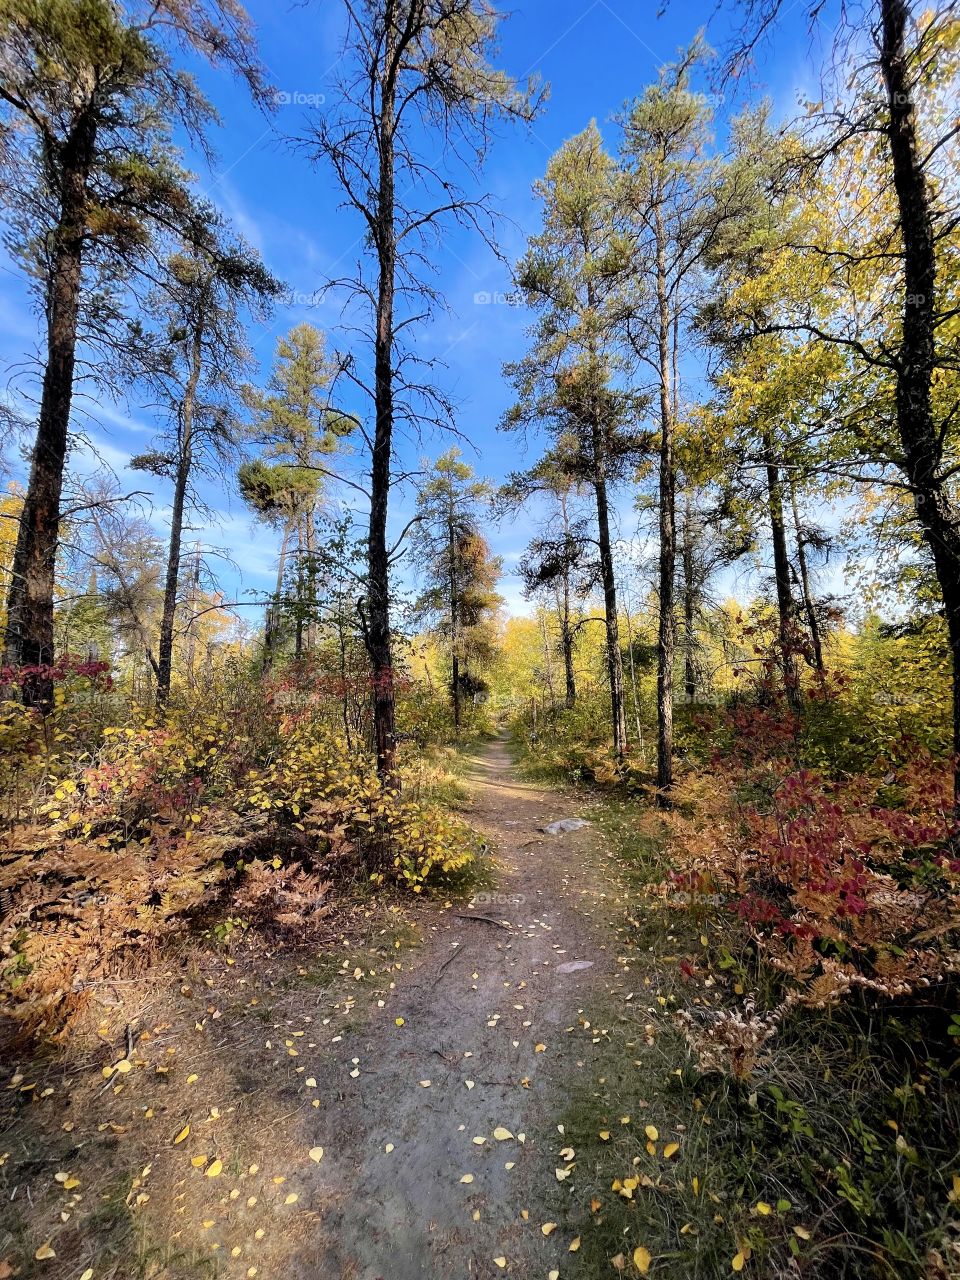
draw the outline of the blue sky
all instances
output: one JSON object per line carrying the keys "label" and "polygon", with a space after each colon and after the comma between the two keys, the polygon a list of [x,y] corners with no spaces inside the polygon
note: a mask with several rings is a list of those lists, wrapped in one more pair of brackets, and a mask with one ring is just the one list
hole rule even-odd
{"label": "blue sky", "polygon": [[[355,259],[361,229],[352,214],[341,209],[331,177],[285,141],[326,106],[339,56],[344,14],[338,0],[307,4],[254,0],[249,5],[272,84],[290,100],[267,122],[229,77],[198,67],[199,80],[225,122],[212,138],[219,157],[212,168],[190,156],[202,190],[223,210],[291,292],[269,323],[250,329],[250,341],[265,378],[277,337],[302,319],[328,332],[330,346],[363,354],[352,336],[339,331],[342,304],[335,293],[315,300],[326,280],[342,273]],[[509,261],[517,259],[538,222],[531,186],[557,147],[595,118],[611,147],[617,134],[609,119],[706,25],[709,42],[721,48],[729,32],[713,5],[675,1],[658,17],[659,2],[648,0],[518,0],[502,29],[499,65],[520,78],[537,73],[551,85],[546,109],[530,130],[503,131],[492,149],[484,175],[469,177],[473,195],[488,190],[505,216],[499,238]],[[416,334],[417,349],[446,363],[441,380],[458,405],[457,428],[474,446],[460,445],[478,473],[497,481],[526,462],[516,438],[495,431],[511,391],[500,375],[501,364],[523,352],[527,314],[503,301],[477,301],[477,295],[502,296],[510,290],[509,272],[477,236],[458,229],[444,235],[436,280],[450,307]],[[107,465],[127,489],[153,488],[150,519],[163,534],[169,496],[163,483],[125,469],[130,455],[143,451],[156,427],[151,410],[134,399],[126,405],[78,404],[77,424],[91,442],[73,453],[74,470],[87,473]],[[275,565],[275,540],[269,531],[254,524],[236,494],[208,485],[203,496],[215,513],[214,522],[200,521],[189,536],[230,554],[219,566],[228,599],[269,590]],[[801,4],[792,7],[761,58],[756,79],[780,115],[791,115],[799,96],[811,92],[823,53],[820,40],[807,34]],[[39,351],[39,327],[22,276],[5,260],[0,271],[0,358],[8,378],[20,369],[19,394],[30,388],[22,373],[25,359]],[[535,525],[535,511],[487,531],[494,550],[505,559],[504,595],[512,612],[524,609],[513,568]],[[405,467],[443,451],[450,441],[435,437],[400,444]],[[399,530],[413,508],[413,492],[396,491],[391,522]],[[637,529],[630,493],[618,502],[621,534],[629,540]],[[721,139],[725,120],[740,103],[718,103],[718,133]]]}

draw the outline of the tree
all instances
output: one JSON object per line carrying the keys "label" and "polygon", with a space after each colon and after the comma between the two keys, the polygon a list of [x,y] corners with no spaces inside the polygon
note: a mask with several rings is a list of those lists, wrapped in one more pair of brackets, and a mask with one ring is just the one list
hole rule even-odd
{"label": "tree", "polygon": [[[279,606],[291,537],[297,535],[295,578],[297,585],[297,658],[302,654],[304,618],[307,623],[307,650],[314,649],[316,636],[316,577],[318,570],[316,534],[316,518],[326,479],[341,479],[331,466],[332,456],[356,423],[333,407],[332,394],[341,366],[327,358],[324,335],[311,324],[300,323],[278,341],[273,368],[264,392],[248,386],[244,397],[251,416],[250,433],[262,448],[263,458],[241,470],[239,478],[244,497],[259,515],[283,529],[275,605]],[[276,643],[278,617],[268,612],[265,642],[266,661],[268,666]]]}
{"label": "tree", "polygon": [[527,598],[552,594],[559,626],[564,671],[566,708],[571,709],[576,705],[577,691],[574,652],[577,631],[588,619],[574,620],[575,608],[593,589],[598,579],[598,568],[587,519],[576,511],[574,506],[579,486],[564,468],[560,459],[548,453],[527,473],[513,474],[497,495],[501,509],[508,513],[535,495],[546,497],[552,506],[540,534],[531,540],[519,564],[519,571]]}
{"label": "tree", "polygon": [[[957,461],[957,373],[960,366],[950,327],[957,311],[956,274],[941,270],[955,251],[956,215],[950,204],[957,132],[953,110],[937,110],[936,90],[956,72],[948,52],[941,67],[938,52],[952,49],[957,7],[948,0],[915,17],[907,0],[877,0],[872,10],[875,58],[854,49],[852,91],[841,96],[830,112],[816,111],[808,158],[833,181],[835,207],[855,197],[866,166],[883,174],[874,189],[893,196],[883,253],[846,226],[839,245],[825,239],[813,246],[830,275],[837,306],[827,322],[801,308],[777,320],[777,328],[803,333],[844,351],[864,377],[887,380],[892,392],[895,445],[887,454],[908,489],[939,586],[953,667],[954,803],[960,817],[960,508],[952,485]],[[741,69],[763,31],[771,29],[781,9],[781,0],[745,0],[746,21],[726,64],[731,74]],[[859,436],[860,455],[876,461],[876,432],[853,426],[852,438]],[[874,289],[865,308],[861,288],[865,271],[873,274]],[[879,292],[887,303],[890,287],[900,296],[897,305],[870,306]],[[883,91],[876,93],[878,69]]]}
{"label": "tree", "polygon": [[707,99],[691,89],[691,72],[705,52],[698,40],[677,64],[663,68],[657,81],[632,105],[622,120],[624,179],[622,187],[633,248],[634,298],[626,316],[626,333],[637,356],[653,370],[657,395],[659,432],[659,587],[657,706],[658,734],[657,767],[658,803],[668,804],[673,781],[673,708],[676,643],[675,591],[677,552],[676,492],[677,488],[676,433],[680,392],[677,383],[677,351],[681,335],[689,334],[694,306],[702,282],[705,258],[729,211],[718,203],[720,162],[709,154],[711,111]]}
{"label": "tree", "polygon": [[[2,105],[4,201],[20,254],[36,283],[46,318],[46,346],[36,439],[14,561],[6,628],[6,657],[11,664],[44,667],[52,662],[54,576],[78,339],[82,326],[99,346],[109,341],[117,306],[94,283],[116,285],[145,256],[158,230],[178,221],[190,207],[185,178],[168,138],[172,126],[181,126],[197,142],[214,114],[189,76],[176,70],[174,54],[182,49],[238,71],[261,100],[264,90],[245,13],[233,0],[134,0],[124,8],[110,0],[1,0],[0,18],[4,55],[0,69],[0,101]],[[41,670],[24,684],[25,698],[48,709],[53,687]]]}
{"label": "tree", "polygon": [[[373,405],[373,432],[363,431],[370,452],[368,582],[362,625],[371,665],[375,749],[381,778],[395,786],[395,698],[390,609],[390,568],[393,552],[387,540],[389,497],[394,475],[395,428],[398,422],[450,424],[450,405],[436,387],[415,378],[407,370],[431,363],[403,342],[427,316],[438,298],[425,276],[423,250],[448,222],[469,226],[490,239],[492,228],[488,203],[468,196],[456,183],[455,166],[472,175],[483,160],[497,119],[531,120],[537,106],[533,85],[521,92],[509,77],[491,65],[499,17],[484,0],[347,0],[348,28],[335,108],[325,113],[311,140],[317,156],[330,165],[347,207],[359,216],[366,236],[369,270],[361,262],[354,277],[337,283],[369,309],[368,337],[373,350],[373,384],[367,383],[352,365],[347,373]],[[442,165],[431,158],[443,154]]]}
{"label": "tree", "polygon": [[163,328],[147,351],[144,374],[159,390],[170,423],[159,448],[132,459],[130,466],[170,480],[174,484],[162,615],[157,646],[156,701],[161,711],[169,698],[181,564],[182,536],[186,505],[198,502],[194,487],[195,473],[224,468],[235,453],[237,443],[231,419],[232,402],[240,393],[242,376],[251,360],[243,329],[245,311],[263,319],[270,300],[281,288],[246,245],[226,240],[220,219],[208,209],[181,250],[169,257],[161,284],[150,300],[152,313],[162,317]]}
{"label": "tree", "polygon": [[596,124],[568,141],[550,160],[545,177],[534,186],[542,204],[542,232],[532,239],[515,275],[527,303],[539,316],[531,331],[532,348],[520,362],[505,367],[518,393],[517,403],[502,419],[505,430],[545,425],[555,441],[555,459],[571,478],[590,485],[595,498],[597,546],[606,628],[606,659],[610,697],[613,745],[616,756],[623,757],[627,743],[623,676],[610,513],[610,491],[647,448],[647,438],[632,427],[642,407],[637,396],[616,381],[624,371],[616,351],[617,326],[622,322],[622,281],[630,250],[619,220],[618,184],[615,163],[605,150]]}
{"label": "tree", "polygon": [[493,491],[486,482],[476,480],[471,467],[462,461],[460,450],[452,448],[435,462],[418,496],[416,550],[425,587],[415,605],[415,613],[422,619],[431,620],[450,645],[450,692],[455,732],[459,735],[462,725],[462,695],[475,687],[468,669],[474,639],[502,602],[494,590],[501,571],[501,560],[493,558],[480,531],[483,509],[489,506]]}

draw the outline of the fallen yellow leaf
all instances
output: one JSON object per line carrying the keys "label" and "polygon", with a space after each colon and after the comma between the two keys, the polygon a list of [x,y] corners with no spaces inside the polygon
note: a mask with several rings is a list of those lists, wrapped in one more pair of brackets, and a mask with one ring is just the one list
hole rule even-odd
{"label": "fallen yellow leaf", "polygon": [[643,1246],[639,1246],[634,1249],[633,1258],[634,1264],[640,1274],[644,1275],[648,1273],[652,1259],[650,1252]]}

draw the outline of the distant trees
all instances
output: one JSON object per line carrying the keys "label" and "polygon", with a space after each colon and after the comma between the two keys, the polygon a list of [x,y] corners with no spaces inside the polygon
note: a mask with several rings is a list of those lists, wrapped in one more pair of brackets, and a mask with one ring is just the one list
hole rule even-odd
{"label": "distant trees", "polygon": [[532,330],[532,345],[525,358],[506,367],[518,399],[502,420],[508,430],[545,427],[553,440],[555,462],[569,477],[590,486],[594,494],[599,575],[604,597],[607,662],[614,753],[621,758],[626,751],[627,737],[610,503],[611,490],[623,480],[646,446],[646,437],[637,433],[638,398],[616,380],[624,368],[616,344],[617,326],[623,321],[623,276],[629,257],[629,243],[623,231],[615,162],[605,151],[595,123],[567,142],[549,162],[546,175],[534,188],[542,203],[542,231],[530,241],[526,254],[516,268],[517,284],[537,318]]}
{"label": "distant trees", "polygon": [[550,506],[540,534],[531,540],[518,566],[525,594],[534,599],[545,595],[552,598],[558,622],[564,673],[566,708],[573,708],[578,697],[574,656],[576,635],[584,620],[578,617],[581,604],[598,582],[596,542],[591,536],[588,520],[582,512],[578,497],[583,485],[577,483],[566,468],[562,457],[548,452],[528,473],[515,473],[497,495],[500,505],[507,514],[534,496],[545,500]]}
{"label": "distant trees", "polygon": [[495,590],[502,562],[493,556],[481,532],[484,510],[489,507],[493,491],[487,483],[475,479],[471,466],[463,462],[459,450],[453,447],[434,463],[419,494],[414,542],[423,589],[414,606],[417,617],[433,625],[448,644],[450,657],[450,694],[455,733],[462,729],[462,698],[482,688],[476,674],[470,675],[470,659],[487,659],[492,648],[489,626],[501,601]]}
{"label": "distant trees", "polygon": [[219,218],[209,212],[193,226],[189,240],[166,261],[161,284],[151,297],[151,311],[163,318],[163,327],[147,350],[146,378],[159,390],[168,425],[157,449],[131,459],[131,467],[171,480],[173,489],[163,608],[157,645],[156,700],[161,710],[169,697],[181,564],[181,547],[186,505],[197,500],[192,492],[196,472],[226,467],[237,447],[231,401],[240,394],[243,376],[251,359],[244,332],[244,312],[262,317],[280,287],[253,252],[241,244],[225,242]]}
{"label": "distant trees", "polygon": [[173,55],[183,49],[240,73],[260,101],[265,91],[246,17],[234,0],[137,0],[122,7],[108,0],[64,4],[56,0],[4,0],[0,7],[0,34],[5,52],[0,69],[3,201],[17,250],[41,300],[47,324],[37,432],[8,597],[5,648],[9,664],[40,668],[24,685],[24,697],[48,709],[53,691],[41,668],[52,662],[54,575],[78,340],[101,346],[116,341],[117,291],[147,254],[155,238],[190,214],[187,180],[170,142],[170,130],[178,125],[202,145],[214,114],[191,78],[177,68]]}
{"label": "distant trees", "polygon": [[327,479],[337,480],[333,457],[341,441],[356,427],[353,419],[333,407],[334,383],[342,367],[328,357],[323,334],[309,323],[300,323],[278,341],[274,364],[264,391],[249,386],[243,395],[250,414],[248,434],[260,448],[260,457],[241,465],[238,475],[242,496],[258,517],[282,530],[275,600],[266,613],[265,664],[269,667],[278,641],[283,613],[284,578],[292,548],[296,589],[296,654],[302,655],[305,630],[307,651],[315,648],[317,620],[317,514]]}
{"label": "distant trees", "polygon": [[623,117],[623,196],[632,251],[626,330],[633,352],[653,371],[658,410],[659,446],[658,518],[659,546],[658,590],[659,602],[657,710],[658,726],[657,781],[659,802],[668,803],[673,780],[673,711],[676,646],[677,496],[677,433],[681,402],[679,356],[680,342],[689,343],[694,308],[704,281],[705,260],[735,202],[735,192],[721,181],[722,165],[711,149],[711,110],[707,98],[693,89],[692,72],[705,52],[697,41],[677,64],[662,69],[657,82],[635,101]]}

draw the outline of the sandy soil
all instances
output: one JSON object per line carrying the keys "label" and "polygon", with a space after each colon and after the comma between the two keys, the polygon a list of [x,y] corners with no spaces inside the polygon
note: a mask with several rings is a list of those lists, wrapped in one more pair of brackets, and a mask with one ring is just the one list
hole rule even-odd
{"label": "sandy soil", "polygon": [[[554,837],[538,832],[547,822],[576,815],[569,798],[519,782],[504,743],[496,742],[471,763],[472,822],[488,836],[499,870],[495,891],[469,908],[446,913],[416,971],[397,984],[389,1010],[405,1020],[398,1036],[395,1020],[344,1041],[341,1056],[319,1088],[334,1088],[355,1056],[362,1072],[334,1113],[319,1114],[304,1140],[323,1142],[328,1153],[315,1170],[317,1201],[327,1204],[314,1242],[305,1244],[291,1275],[369,1280],[515,1275],[546,1277],[565,1255],[570,1241],[542,1235],[542,1223],[553,1220],[569,1182],[556,1178],[565,1142],[555,1123],[563,1108],[565,1083],[589,1067],[596,1036],[583,1026],[584,1005],[593,989],[616,982],[616,964],[605,923],[605,860],[592,827]],[[501,1125],[515,1136],[498,1141],[492,1133]]]}
{"label": "sandy soil", "polygon": [[[560,1227],[544,1237],[542,1224],[558,1220],[579,1176],[558,1127],[572,1084],[597,1080],[605,1041],[590,1012],[625,994],[626,970],[610,917],[621,912],[612,856],[592,826],[554,837],[539,830],[554,819],[579,816],[576,799],[520,782],[504,742],[496,742],[470,763],[471,821],[486,834],[495,866],[494,888],[468,906],[429,900],[409,909],[376,902],[359,911],[367,942],[341,937],[341,951],[316,956],[267,953],[258,966],[213,950],[165,961],[153,979],[105,986],[98,1015],[112,1023],[82,1049],[20,1061],[11,1051],[0,1124],[0,1277],[189,1280],[213,1274],[226,1280],[412,1280],[512,1275],[529,1279],[574,1271]],[[412,950],[392,940],[414,920],[424,942]],[[126,1074],[112,1074],[110,1064],[124,1057],[124,1025],[130,1058]]]}

